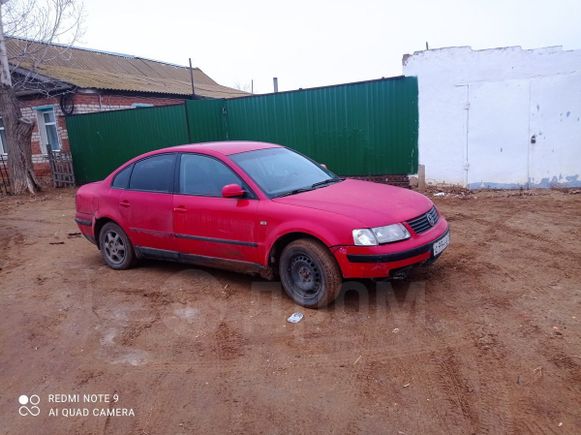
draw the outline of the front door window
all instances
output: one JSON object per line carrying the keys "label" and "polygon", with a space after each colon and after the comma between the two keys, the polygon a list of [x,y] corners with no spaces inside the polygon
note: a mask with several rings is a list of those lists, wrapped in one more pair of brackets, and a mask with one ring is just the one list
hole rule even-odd
{"label": "front door window", "polygon": [[215,197],[222,197],[222,189],[225,185],[232,184],[236,184],[243,185],[243,183],[235,173],[225,165],[213,158],[195,154],[183,154],[181,158],[179,184],[179,194]]}

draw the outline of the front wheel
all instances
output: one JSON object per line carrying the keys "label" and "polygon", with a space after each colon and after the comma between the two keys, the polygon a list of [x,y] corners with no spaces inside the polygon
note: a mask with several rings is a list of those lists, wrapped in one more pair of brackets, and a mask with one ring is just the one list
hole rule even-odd
{"label": "front wheel", "polygon": [[132,245],[124,231],[116,223],[110,222],[103,226],[99,234],[99,244],[103,258],[108,266],[117,270],[128,269],[133,265],[135,258],[134,251]]}
{"label": "front wheel", "polygon": [[341,288],[342,278],[339,268],[334,258],[327,248],[318,241],[307,239],[298,239],[285,247],[280,258],[279,270],[283,288],[290,297],[298,304],[310,308],[322,307],[332,302],[337,296]]}

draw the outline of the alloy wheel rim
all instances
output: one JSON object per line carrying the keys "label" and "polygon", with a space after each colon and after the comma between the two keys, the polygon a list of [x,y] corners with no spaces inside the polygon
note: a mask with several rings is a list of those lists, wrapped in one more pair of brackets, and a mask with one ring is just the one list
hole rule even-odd
{"label": "alloy wheel rim", "polygon": [[124,242],[120,235],[116,231],[110,230],[105,235],[104,246],[104,250],[108,260],[114,264],[121,264],[125,260],[126,254],[126,247]]}

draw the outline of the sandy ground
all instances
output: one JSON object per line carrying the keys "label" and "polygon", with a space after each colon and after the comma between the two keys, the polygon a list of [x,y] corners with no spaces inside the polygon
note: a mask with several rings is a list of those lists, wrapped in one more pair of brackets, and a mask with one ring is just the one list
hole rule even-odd
{"label": "sandy ground", "polygon": [[[581,433],[581,196],[552,190],[530,194],[485,192],[463,198],[453,195],[433,198],[452,225],[452,243],[439,262],[410,276],[406,281],[391,284],[352,283],[334,306],[316,311],[300,309],[306,316],[297,326],[286,323],[287,317],[298,308],[281,292],[279,285],[237,274],[152,261],[130,271],[116,272],[105,267],[95,247],[75,235],[73,191],[47,192],[35,199],[0,198],[0,409],[2,433],[135,433],[139,434],[359,432],[401,434],[436,433]],[[40,400],[38,417],[30,402],[21,409],[17,399],[22,393]],[[78,395],[79,402],[59,403],[57,394]],[[86,402],[83,394],[110,394],[99,402]]]}

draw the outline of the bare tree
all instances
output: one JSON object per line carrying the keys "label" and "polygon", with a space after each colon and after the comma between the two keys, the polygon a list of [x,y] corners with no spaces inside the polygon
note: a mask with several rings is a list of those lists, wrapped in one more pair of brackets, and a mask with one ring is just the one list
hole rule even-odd
{"label": "bare tree", "polygon": [[246,92],[250,93],[252,89],[252,85],[251,82],[245,82],[243,83],[238,81],[232,86],[236,89]]}
{"label": "bare tree", "polygon": [[[50,56],[66,56],[69,48],[79,38],[82,28],[83,10],[81,0],[0,0],[0,114],[3,120],[6,138],[6,151],[8,155],[8,167],[13,194],[34,193],[41,188],[33,172],[31,141],[33,122],[23,117],[17,99],[17,91],[22,90],[34,91],[51,95],[51,89],[39,81],[36,72],[38,66],[50,60]],[[7,53],[5,37],[20,38],[22,43],[17,45],[17,49]],[[50,44],[59,44],[57,51]]]}

